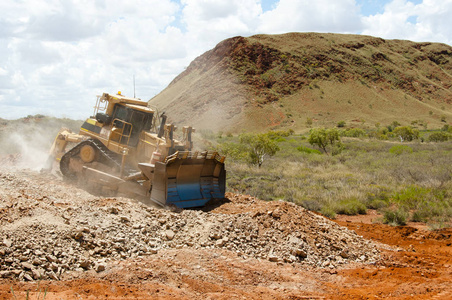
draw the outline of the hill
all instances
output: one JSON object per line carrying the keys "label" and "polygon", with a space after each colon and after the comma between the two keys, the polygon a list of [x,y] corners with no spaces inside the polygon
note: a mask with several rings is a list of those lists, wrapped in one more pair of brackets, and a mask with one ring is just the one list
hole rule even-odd
{"label": "hill", "polygon": [[166,111],[171,121],[181,125],[188,124],[207,129],[237,132],[242,130],[261,131],[270,129],[291,128],[299,132],[307,127],[307,119],[313,122],[312,126],[332,126],[343,120],[349,127],[374,127],[376,123],[389,124],[395,120],[407,126],[413,122],[425,124],[430,128],[437,128],[452,120],[452,46],[436,43],[419,43],[402,40],[386,40],[370,36],[310,33],[289,33],[280,35],[257,35],[249,37],[235,37],[222,41],[215,47],[197,58],[159,94],[150,100],[150,104]]}

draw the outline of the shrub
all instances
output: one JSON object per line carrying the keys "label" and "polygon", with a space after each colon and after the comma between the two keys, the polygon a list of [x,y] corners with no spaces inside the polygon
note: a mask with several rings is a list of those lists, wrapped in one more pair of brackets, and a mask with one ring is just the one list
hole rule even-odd
{"label": "shrub", "polygon": [[381,140],[387,140],[388,138],[388,133],[390,132],[388,128],[389,127],[381,127],[376,130],[369,132],[368,136],[374,138]]}
{"label": "shrub", "polygon": [[324,206],[320,211],[320,213],[326,217],[330,218],[331,219],[335,219],[336,217],[336,213],[333,208],[332,208],[328,206]]}
{"label": "shrub", "polygon": [[345,121],[340,121],[337,123],[337,127],[341,128],[344,127],[345,127],[346,123]]}
{"label": "shrub", "polygon": [[392,127],[395,128],[401,126],[401,124],[397,121],[393,121],[391,124]]}
{"label": "shrub", "polygon": [[339,136],[339,132],[338,130],[334,128],[330,129],[320,128],[316,128],[318,129],[312,129],[310,132],[309,136],[308,141],[311,145],[315,145],[319,147],[321,149],[327,154],[328,154],[327,147],[333,147],[341,144],[341,141]]}
{"label": "shrub", "polygon": [[395,145],[390,148],[389,151],[391,154],[400,155],[406,153],[413,153],[413,149],[411,147],[404,145]]}
{"label": "shrub", "polygon": [[404,189],[399,192],[396,192],[392,198],[392,200],[402,206],[409,207],[407,208],[414,209],[418,207],[418,206],[426,200],[431,193],[431,189],[429,189],[413,185],[408,187]]}
{"label": "shrub", "polygon": [[378,210],[387,207],[389,204],[389,202],[384,200],[376,199],[372,200],[367,204],[368,209],[369,208],[372,209],[376,209]]}
{"label": "shrub", "polygon": [[395,136],[398,136],[402,142],[405,141],[411,141],[419,138],[419,132],[418,130],[408,126],[401,126],[394,128],[393,132]]}
{"label": "shrub", "polygon": [[412,216],[411,219],[414,222],[426,222],[427,220],[423,213],[420,211],[415,211]]}
{"label": "shrub", "polygon": [[269,138],[267,134],[241,134],[240,137],[240,143],[246,147],[248,154],[249,162],[254,165],[256,165],[260,168],[264,160],[268,156],[272,156],[276,154],[276,152],[280,150],[276,142]]}
{"label": "shrub", "polygon": [[311,199],[309,200],[306,199],[301,202],[301,206],[306,209],[312,211],[320,211],[322,207],[323,208],[319,202],[319,201]]}
{"label": "shrub", "polygon": [[223,142],[225,143],[221,143],[216,147],[216,151],[217,151],[235,160],[245,160],[247,157],[247,151],[246,147],[242,144],[239,144],[231,142]]}
{"label": "shrub", "polygon": [[339,154],[343,152],[344,147],[342,143],[339,143],[335,144],[332,148],[331,153],[334,157],[335,156]]}
{"label": "shrub", "polygon": [[362,137],[366,135],[366,133],[363,129],[357,128],[351,128],[353,129],[348,129],[344,131],[341,132],[341,135],[347,137]]}
{"label": "shrub", "polygon": [[294,131],[291,129],[284,131],[270,131],[266,134],[269,138],[274,140],[278,140],[285,137],[288,137],[294,134]]}
{"label": "shrub", "polygon": [[303,153],[312,154],[322,154],[322,152],[318,150],[309,148],[308,147],[300,146],[296,148],[298,149],[297,150]]}
{"label": "shrub", "polygon": [[346,199],[339,201],[336,205],[335,209],[336,213],[348,215],[366,214],[367,210],[366,206],[361,202],[354,198],[350,198],[352,199]]}
{"label": "shrub", "polygon": [[394,209],[396,208],[393,208],[385,210],[383,218],[383,223],[388,224],[395,226],[397,226],[406,225],[406,221],[408,216],[408,212],[404,209],[400,208]]}
{"label": "shrub", "polygon": [[428,138],[428,141],[431,142],[443,142],[447,141],[450,137],[451,136],[447,133],[442,131],[440,132],[435,132],[431,134]]}

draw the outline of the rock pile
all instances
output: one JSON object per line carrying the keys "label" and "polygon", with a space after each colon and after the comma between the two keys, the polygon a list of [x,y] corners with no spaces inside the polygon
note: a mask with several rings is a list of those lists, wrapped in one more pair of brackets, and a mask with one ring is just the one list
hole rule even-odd
{"label": "rock pile", "polygon": [[213,249],[218,248],[234,251],[238,256],[269,260],[280,263],[290,263],[332,268],[351,262],[372,263],[379,259],[379,252],[373,244],[349,230],[293,204],[284,202],[266,202],[250,197],[228,194],[229,201],[208,212],[193,210],[174,211],[149,207],[130,199],[96,197],[65,183],[50,175],[26,171],[11,173],[0,171],[0,277],[26,280],[51,279],[55,280],[70,277],[72,273],[90,270],[101,272],[108,268],[110,261],[132,259],[137,257],[156,254],[160,249],[173,248]]}

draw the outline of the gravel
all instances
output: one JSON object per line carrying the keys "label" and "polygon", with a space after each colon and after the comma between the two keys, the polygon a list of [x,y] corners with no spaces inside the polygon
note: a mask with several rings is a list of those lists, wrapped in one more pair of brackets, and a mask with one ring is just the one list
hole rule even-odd
{"label": "gravel", "polygon": [[10,278],[28,281],[44,279],[57,280],[70,277],[77,272],[105,272],[112,262],[156,254],[162,249],[174,248],[205,249],[227,249],[244,258],[262,259],[277,263],[298,264],[322,268],[336,268],[353,262],[374,263],[380,259],[377,247],[354,232],[294,204],[285,202],[265,202],[248,196],[229,194],[224,204],[207,212],[199,210],[181,210],[153,208],[128,198],[110,198],[94,196],[65,182],[50,174],[24,170],[20,171],[0,171],[0,278]]}

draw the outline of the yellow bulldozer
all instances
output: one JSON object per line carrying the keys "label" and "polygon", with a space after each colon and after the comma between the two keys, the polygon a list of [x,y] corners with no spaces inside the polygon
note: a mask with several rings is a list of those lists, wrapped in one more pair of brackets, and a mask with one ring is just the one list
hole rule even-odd
{"label": "yellow bulldozer", "polygon": [[60,171],[65,179],[76,181],[84,186],[101,193],[132,197],[137,199],[148,205],[173,206],[184,208],[201,207],[214,198],[224,198],[226,172],[224,166],[225,157],[210,151],[193,151],[192,135],[194,128],[187,126],[182,128],[183,137],[179,140],[175,139],[174,131],[178,128],[172,124],[166,124],[167,117],[164,113],[159,116],[156,110],[149,108],[146,102],[136,98],[125,97],[119,92],[115,96],[105,93],[97,98],[93,115],[82,124],[79,133],[75,133],[63,127],[55,139],[50,151],[52,165],[59,164]]}

